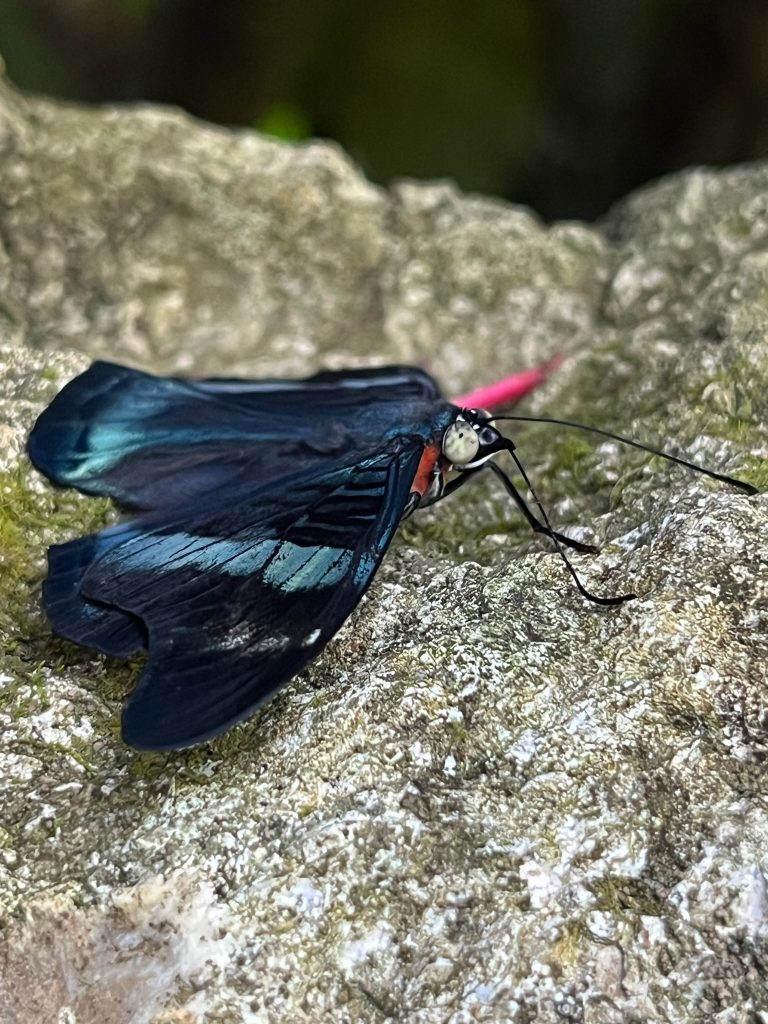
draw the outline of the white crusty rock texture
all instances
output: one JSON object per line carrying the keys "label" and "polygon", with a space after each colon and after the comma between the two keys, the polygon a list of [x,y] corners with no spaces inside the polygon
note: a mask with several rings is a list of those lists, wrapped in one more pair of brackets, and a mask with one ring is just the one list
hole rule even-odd
{"label": "white crusty rock texture", "polygon": [[103,658],[51,636],[39,606],[47,545],[98,528],[118,514],[105,502],[52,488],[30,468],[23,449],[33,419],[66,381],[100,356],[162,372],[302,375],[322,367],[406,360],[426,367],[454,394],[562,352],[565,363],[525,409],[612,427],[768,488],[768,165],[678,174],[627,199],[599,225],[542,225],[530,211],[460,193],[450,185],[408,183],[378,190],[330,144],[294,146],[206,125],[164,108],[86,109],[22,97],[5,84],[0,92],[0,1016],[1,1024],[319,1024],[471,1024],[768,1023],[768,496],[749,497],[630,450],[555,429],[515,430],[517,446],[557,525],[601,546],[601,554],[572,559],[585,583],[600,594],[636,592],[637,600],[608,611],[584,602],[548,545],[530,539],[505,494],[484,479],[405,524],[367,598],[323,656],[250,721],[200,749],[155,757],[130,751],[119,742],[119,709],[141,666]]}

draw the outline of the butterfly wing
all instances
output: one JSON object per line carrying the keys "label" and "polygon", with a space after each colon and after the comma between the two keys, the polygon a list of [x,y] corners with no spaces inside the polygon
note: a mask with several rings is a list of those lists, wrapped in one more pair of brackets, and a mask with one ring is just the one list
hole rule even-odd
{"label": "butterfly wing", "polygon": [[108,543],[80,579],[83,596],[100,607],[113,606],[142,623],[148,634],[149,661],[124,709],[123,732],[126,742],[142,749],[171,749],[186,746],[216,735],[249,714],[320,652],[357,604],[381,561],[405,506],[425,445],[420,436],[399,436],[376,451],[359,456],[354,463],[339,461],[317,473],[297,475],[290,490],[268,486],[204,507],[168,523],[151,514],[133,521],[121,542]]}
{"label": "butterfly wing", "polygon": [[134,369],[97,361],[88,370],[67,384],[37,420],[29,439],[29,455],[35,466],[55,482],[89,493],[107,495],[132,508],[144,510],[167,508],[209,492],[236,489],[256,480],[259,485],[360,448],[360,432],[367,429],[369,438],[382,435],[382,428],[391,424],[393,410],[404,411],[410,403],[431,403],[440,396],[431,376],[413,367],[392,366],[372,370],[323,372],[305,380],[190,380],[156,377]]}
{"label": "butterfly wing", "polygon": [[114,656],[126,656],[146,648],[147,642],[146,630],[142,621],[130,613],[98,601],[88,600],[82,594],[82,581],[89,568],[109,551],[139,534],[141,529],[135,522],[118,525],[60,545],[50,546],[48,553],[48,575],[43,584],[43,599],[49,621],[54,632],[77,643]]}

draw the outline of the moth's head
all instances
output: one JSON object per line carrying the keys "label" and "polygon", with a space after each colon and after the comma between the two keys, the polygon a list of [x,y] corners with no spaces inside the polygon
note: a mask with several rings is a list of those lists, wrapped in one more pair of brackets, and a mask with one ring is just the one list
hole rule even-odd
{"label": "moth's head", "polygon": [[506,446],[505,439],[490,423],[491,414],[484,410],[470,409],[461,409],[454,420],[444,432],[441,448],[444,457],[455,469],[462,470],[476,468]]}

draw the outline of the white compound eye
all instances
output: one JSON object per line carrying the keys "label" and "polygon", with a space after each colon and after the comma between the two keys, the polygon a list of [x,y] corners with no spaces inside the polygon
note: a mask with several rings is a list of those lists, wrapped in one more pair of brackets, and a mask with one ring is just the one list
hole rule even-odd
{"label": "white compound eye", "polygon": [[461,467],[471,463],[478,453],[480,448],[480,443],[477,433],[471,424],[461,419],[457,419],[445,431],[442,443],[442,455],[453,465]]}

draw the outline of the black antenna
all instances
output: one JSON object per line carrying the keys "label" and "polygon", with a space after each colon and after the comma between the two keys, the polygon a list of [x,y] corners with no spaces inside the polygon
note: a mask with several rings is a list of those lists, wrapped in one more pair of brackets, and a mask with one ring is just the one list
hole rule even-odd
{"label": "black antenna", "polygon": [[586,590],[566,554],[556,532],[552,527],[549,518],[530,481],[525,470],[516,453],[514,444],[508,439],[504,438],[500,446],[500,450],[507,450],[512,457],[541,515],[550,537],[573,579],[580,593],[587,599],[597,604],[605,606],[616,606],[636,597],[633,593],[607,598],[597,596]]}
{"label": "black antenna", "polygon": [[572,421],[551,418],[513,415],[493,416],[489,422],[511,421],[550,424],[568,427],[596,434],[642,450],[735,487],[748,494],[753,495],[759,493],[758,489],[745,481],[721,474],[627,437],[602,429]]}

